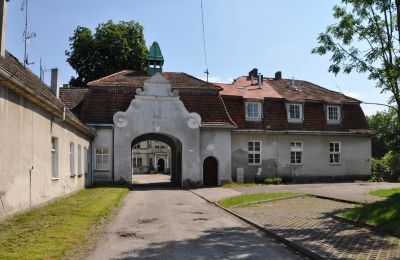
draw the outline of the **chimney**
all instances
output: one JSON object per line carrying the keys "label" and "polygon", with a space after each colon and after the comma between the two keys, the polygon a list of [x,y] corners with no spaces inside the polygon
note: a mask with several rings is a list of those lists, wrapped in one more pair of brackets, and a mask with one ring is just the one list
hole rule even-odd
{"label": "chimney", "polygon": [[275,80],[278,80],[282,79],[282,72],[281,71],[277,71],[275,74]]}
{"label": "chimney", "polygon": [[257,68],[253,68],[249,73],[249,79],[254,79],[258,77],[258,70]]}
{"label": "chimney", "polygon": [[58,68],[54,68],[52,69],[51,70],[51,90],[58,99],[59,97],[59,70]]}
{"label": "chimney", "polygon": [[6,51],[5,47],[6,39],[5,41],[6,35],[6,18],[7,14],[8,2],[10,0],[0,0],[0,12],[1,17],[0,22],[1,22],[0,26],[1,30],[0,37],[0,55],[3,57],[5,57],[5,51]]}
{"label": "chimney", "polygon": [[258,75],[258,88],[260,88],[261,89],[263,85],[263,76],[260,72]]}

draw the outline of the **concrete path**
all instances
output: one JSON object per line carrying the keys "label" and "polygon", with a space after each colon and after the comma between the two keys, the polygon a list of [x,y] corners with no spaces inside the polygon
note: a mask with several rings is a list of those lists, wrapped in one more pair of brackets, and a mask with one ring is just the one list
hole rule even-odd
{"label": "concrete path", "polygon": [[354,207],[354,204],[340,202],[326,199],[322,199],[311,197],[298,197],[289,199],[272,201],[253,205],[250,207],[239,207],[231,209],[236,213],[249,220],[259,225],[292,242],[304,247],[318,255],[324,258],[331,259],[400,259],[400,239],[389,235],[378,234],[368,229],[362,228],[340,221],[333,219],[332,216],[347,209]]}
{"label": "concrete path", "polygon": [[304,259],[304,256],[300,256],[284,245],[266,237],[261,233],[229,214],[207,202],[189,191],[174,189],[168,186],[158,184],[151,186],[134,186],[135,190],[130,192],[124,201],[122,206],[106,229],[104,236],[100,238],[94,251],[89,255],[88,259],[176,259]]}
{"label": "concrete path", "polygon": [[242,187],[234,188],[236,191],[244,194],[268,192],[283,191],[290,191],[294,192],[311,194],[315,195],[356,202],[365,203],[369,203],[384,199],[378,197],[372,196],[368,194],[370,191],[380,189],[386,189],[398,187],[400,188],[400,183],[377,183],[361,182],[359,183],[340,183],[318,184],[309,184],[287,185],[263,185],[252,187]]}

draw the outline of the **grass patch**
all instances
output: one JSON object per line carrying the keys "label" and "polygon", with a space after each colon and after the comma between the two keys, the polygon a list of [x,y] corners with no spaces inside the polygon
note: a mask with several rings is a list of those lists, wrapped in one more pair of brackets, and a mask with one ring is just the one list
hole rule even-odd
{"label": "grass patch", "polygon": [[259,186],[262,184],[252,183],[243,183],[231,182],[227,182],[222,185],[223,188],[228,188],[245,187],[250,187]]}
{"label": "grass patch", "polygon": [[380,190],[374,191],[370,193],[370,194],[382,197],[387,197],[387,199],[383,201],[380,201],[352,209],[350,209],[340,214],[343,217],[359,221],[376,226],[381,228],[388,229],[398,232],[400,232],[400,189],[396,188],[397,189]]}
{"label": "grass patch", "polygon": [[380,197],[384,197],[386,198],[391,196],[397,193],[400,193],[400,188],[394,188],[390,189],[383,189],[371,191],[369,194],[372,195]]}
{"label": "grass patch", "polygon": [[260,201],[279,198],[290,197],[298,194],[290,192],[269,192],[271,193],[266,193],[248,194],[236,196],[220,200],[218,202],[221,206],[226,207],[232,207],[247,203],[255,202]]}
{"label": "grass patch", "polygon": [[93,188],[80,191],[68,197],[63,198],[43,207],[35,209],[23,214],[15,216],[0,223],[0,259],[58,259],[63,258],[78,247],[84,248],[88,241],[87,234],[94,225],[110,217],[113,208],[119,205],[123,198],[128,192],[127,188],[108,187],[106,188]]}

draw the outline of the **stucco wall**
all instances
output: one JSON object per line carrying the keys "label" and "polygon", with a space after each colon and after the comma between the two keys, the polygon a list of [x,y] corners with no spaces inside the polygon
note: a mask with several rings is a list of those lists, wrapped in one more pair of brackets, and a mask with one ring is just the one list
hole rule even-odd
{"label": "stucco wall", "polygon": [[[89,140],[71,127],[63,122],[52,120],[51,115],[42,109],[6,88],[0,85],[0,180],[0,218],[5,216],[45,202],[55,198],[78,190],[84,187],[85,175],[70,177],[70,141],[75,143],[75,171],[78,171],[78,157],[77,146],[81,144],[82,154],[82,171],[84,171],[84,147],[89,148]],[[52,178],[51,163],[51,136],[58,137],[58,179]]]}
{"label": "stucco wall", "polygon": [[[95,128],[95,137],[92,142],[92,159],[93,157],[92,164],[92,169],[93,169],[92,173],[93,183],[112,183],[113,159],[113,127],[103,127],[91,126]],[[107,147],[109,151],[108,159],[109,165],[108,169],[102,169],[100,170],[96,168],[96,147]]]}
{"label": "stucco wall", "polygon": [[202,128],[200,132],[200,138],[201,174],[203,177],[203,169],[202,165],[207,157],[212,156],[216,158],[218,162],[218,183],[220,184],[225,181],[231,181],[231,130],[216,129],[212,129]]}
{"label": "stucco wall", "polygon": [[[261,178],[279,176],[294,177],[298,179],[328,179],[332,177],[338,179],[365,177],[370,176],[371,142],[371,138],[364,136],[322,135],[304,135],[297,134],[286,135],[259,133],[244,133],[232,132],[232,177],[236,180],[237,168],[243,168],[246,181],[253,181],[259,168],[261,168]],[[262,154],[261,152],[262,164],[259,166],[253,166],[249,165],[247,160],[248,156],[248,141],[262,141]],[[294,166],[290,164],[290,141],[303,141],[303,151],[302,164]],[[329,142],[341,142],[341,161],[339,165],[332,165],[329,161]]]}

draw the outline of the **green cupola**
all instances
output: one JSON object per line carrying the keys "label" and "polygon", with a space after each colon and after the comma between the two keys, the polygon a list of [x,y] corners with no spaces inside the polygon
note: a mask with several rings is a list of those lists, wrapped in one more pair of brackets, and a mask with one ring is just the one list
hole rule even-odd
{"label": "green cupola", "polygon": [[164,63],[164,61],[159,44],[155,41],[150,48],[150,50],[146,60],[147,60],[147,67],[148,75],[152,76],[153,75],[157,72],[163,73],[162,72],[162,67]]}

